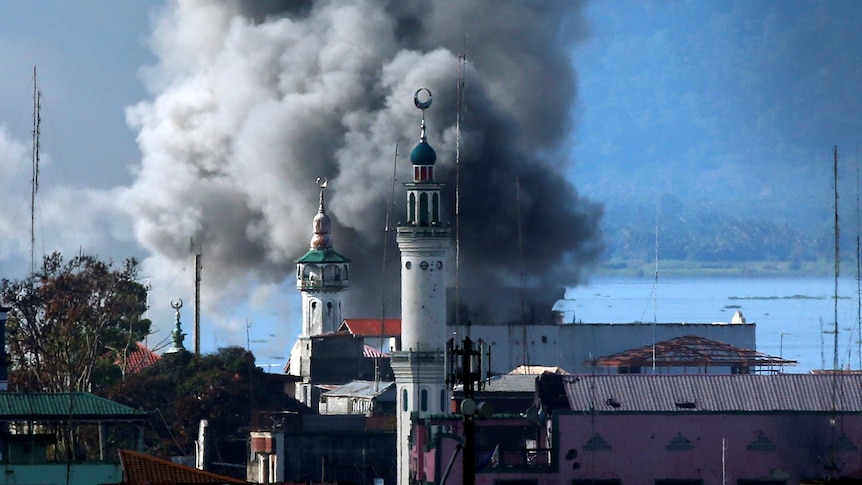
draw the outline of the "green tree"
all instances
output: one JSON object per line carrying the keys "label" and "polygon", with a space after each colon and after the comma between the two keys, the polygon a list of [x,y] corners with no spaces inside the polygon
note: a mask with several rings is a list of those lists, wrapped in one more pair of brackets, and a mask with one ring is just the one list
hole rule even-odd
{"label": "green tree", "polygon": [[[142,317],[146,309],[147,287],[137,282],[138,261],[128,258],[121,268],[115,268],[111,262],[103,262],[93,256],[81,255],[66,262],[60,254],[56,252],[44,258],[41,268],[26,279],[15,281],[4,279],[0,285],[0,296],[10,309],[7,325],[7,339],[12,366],[10,378],[13,388],[32,391],[52,392],[89,391],[106,382],[93,382],[94,369],[118,366],[121,375],[129,350],[150,331],[150,321]],[[111,373],[100,372],[104,377]]]}
{"label": "green tree", "polygon": [[245,442],[248,438],[250,420],[254,411],[302,410],[302,405],[284,393],[283,383],[278,376],[264,373],[255,363],[255,355],[239,347],[225,347],[212,354],[195,356],[189,352],[163,355],[158,362],[101,393],[105,397],[129,406],[152,412],[151,425],[144,436],[147,452],[161,456],[192,453],[200,420],[207,418],[211,435],[220,439],[214,445],[222,454],[224,443],[230,441]]}

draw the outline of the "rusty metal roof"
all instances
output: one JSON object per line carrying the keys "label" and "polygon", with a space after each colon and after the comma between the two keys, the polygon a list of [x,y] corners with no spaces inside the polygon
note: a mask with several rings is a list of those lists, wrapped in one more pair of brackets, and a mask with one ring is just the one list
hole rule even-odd
{"label": "rusty metal roof", "polygon": [[744,367],[783,366],[797,365],[795,361],[772,356],[752,350],[746,349],[698,336],[684,336],[598,358],[594,361],[587,361],[587,365],[594,365],[600,367],[649,367],[653,364],[657,367],[700,367],[721,366]]}
{"label": "rusty metal roof", "polygon": [[347,331],[356,336],[368,337],[379,336],[401,336],[401,319],[362,319],[352,318],[350,319],[344,319],[338,331]]}
{"label": "rusty metal roof", "polygon": [[650,375],[629,374],[625,375],[573,375],[551,376],[553,380],[558,379],[563,388],[571,411],[628,412],[841,412],[862,413],[862,374],[793,374],[759,375],[742,374],[732,375],[689,374],[683,375]]}
{"label": "rusty metal roof", "polygon": [[206,484],[249,483],[245,480],[225,476],[179,464],[160,458],[128,450],[120,450],[119,453],[124,475],[124,484],[154,484],[158,483],[169,484],[176,483],[191,484],[195,483]]}

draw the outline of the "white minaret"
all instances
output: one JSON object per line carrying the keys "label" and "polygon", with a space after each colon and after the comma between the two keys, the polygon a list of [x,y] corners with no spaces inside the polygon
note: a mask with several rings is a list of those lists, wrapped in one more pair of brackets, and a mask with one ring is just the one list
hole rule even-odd
{"label": "white minaret", "polygon": [[397,445],[398,485],[407,485],[410,481],[410,462],[408,442],[412,423],[411,417],[448,412],[449,394],[445,381],[446,315],[446,277],[447,255],[451,239],[448,225],[441,222],[440,191],[443,184],[434,181],[435,150],[427,143],[424,112],[431,104],[431,92],[423,87],[414,95],[414,104],[423,112],[419,144],[412,151],[410,157],[413,168],[413,181],[404,184],[407,190],[407,222],[398,226],[396,239],[401,253],[401,311],[402,315],[401,348],[392,354],[391,364],[395,377],[398,396],[397,425],[399,441]]}
{"label": "white minaret", "polygon": [[297,287],[302,295],[302,311],[303,321],[301,337],[313,336],[336,331],[342,322],[342,299],[344,291],[349,287],[349,259],[342,256],[333,249],[331,237],[331,221],[324,209],[324,191],[327,186],[327,179],[318,177],[317,181],[320,191],[318,212],[313,220],[313,235],[308,252],[297,261]]}

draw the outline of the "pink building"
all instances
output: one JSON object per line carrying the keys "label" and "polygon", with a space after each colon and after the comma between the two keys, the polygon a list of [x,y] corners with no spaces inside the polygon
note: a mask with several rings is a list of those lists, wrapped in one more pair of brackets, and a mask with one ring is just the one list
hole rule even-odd
{"label": "pink building", "polygon": [[[862,374],[703,375],[541,375],[537,380],[535,405],[522,416],[506,415],[476,421],[476,484],[511,485],[653,484],[657,485],[722,484],[802,484],[850,476],[862,468]],[[431,417],[419,423],[411,437],[412,461],[411,473],[416,482],[427,483],[461,483],[462,475],[459,444],[463,443],[460,415]]]}

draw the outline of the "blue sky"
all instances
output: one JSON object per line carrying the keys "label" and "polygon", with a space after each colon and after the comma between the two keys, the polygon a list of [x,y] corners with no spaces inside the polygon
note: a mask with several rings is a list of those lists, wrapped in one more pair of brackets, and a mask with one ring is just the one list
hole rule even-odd
{"label": "blue sky", "polygon": [[[579,85],[568,149],[575,162],[567,174],[580,194],[605,205],[613,203],[610,193],[639,192],[646,201],[668,191],[714,205],[729,193],[745,194],[758,209],[780,218],[791,217],[799,201],[828,210],[832,145],[837,145],[847,159],[856,155],[860,129],[862,52],[858,21],[862,16],[861,4],[848,1],[800,2],[792,1],[589,1],[584,9],[586,36],[577,36],[570,50]],[[4,277],[21,278],[29,263],[30,131],[32,127],[32,70],[37,66],[43,106],[41,183],[37,214],[37,251],[90,252],[116,259],[152,256],[137,238],[133,219],[117,206],[118,192],[138,179],[141,169],[140,127],[127,122],[128,107],[154,101],[163,81],[152,68],[159,59],[151,41],[162,1],[38,1],[5,3],[0,9],[0,161],[4,210],[0,224],[8,238],[0,243],[0,271]],[[213,294],[222,300],[206,316],[202,346],[206,352],[226,344],[251,344],[262,364],[284,359],[298,330],[297,295],[289,272],[285,280],[256,285],[254,278],[237,280],[230,286],[255,285],[255,291]],[[152,313],[161,341],[172,328],[171,298],[184,298],[186,330],[190,333],[193,268],[191,255],[181,264],[147,266],[153,290]],[[300,203],[298,221],[307,211],[308,229],[316,200]],[[183,172],[161,174],[164,185],[183,183]],[[164,214],[166,223],[184,223],[184,214]]]}

